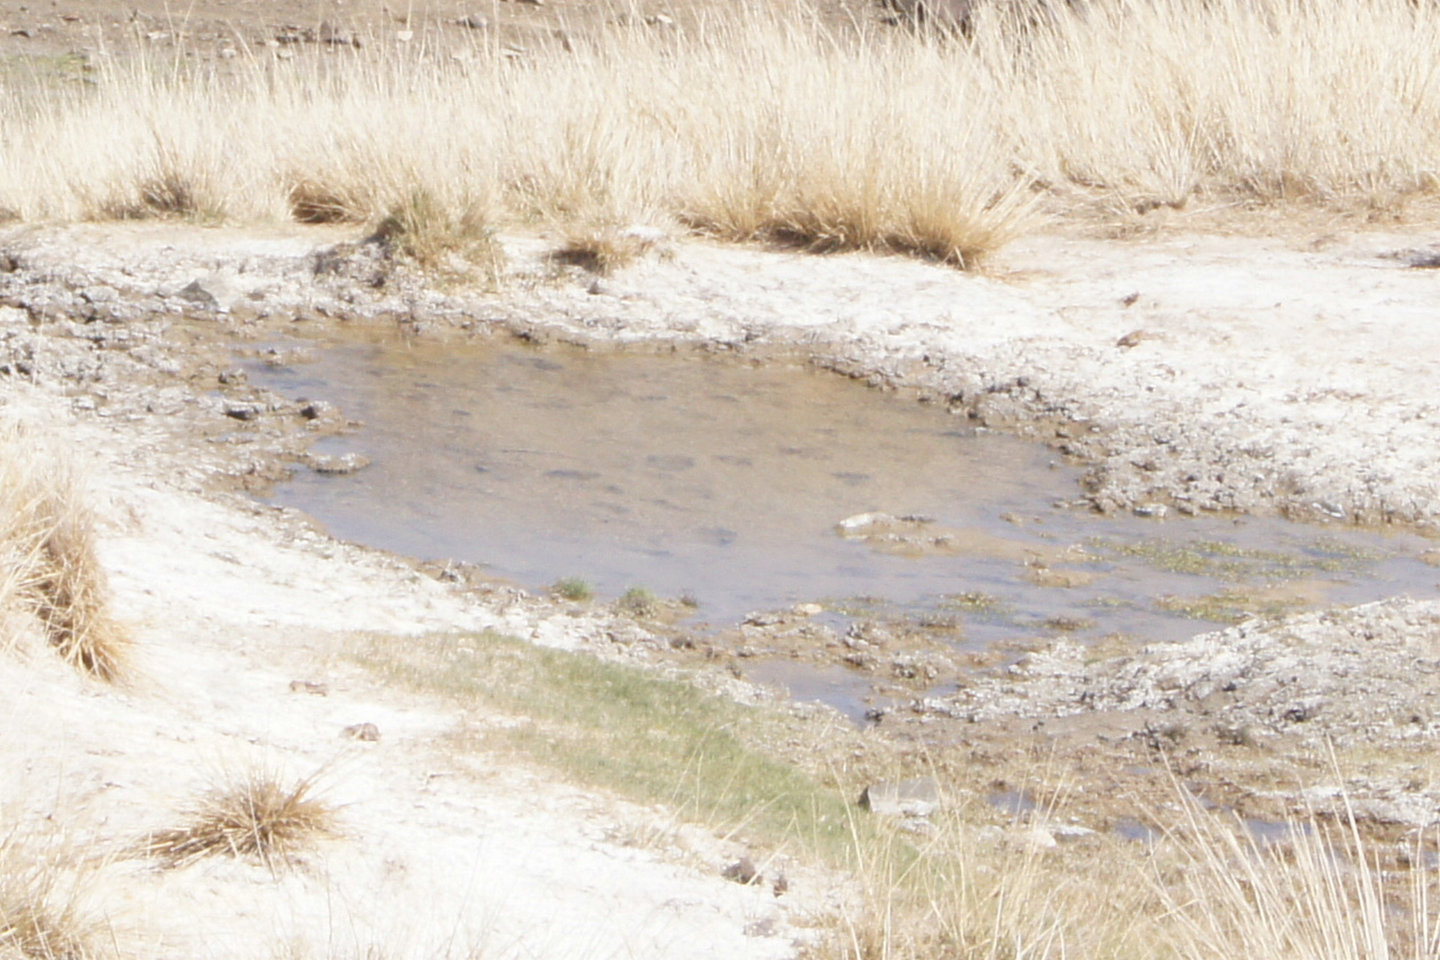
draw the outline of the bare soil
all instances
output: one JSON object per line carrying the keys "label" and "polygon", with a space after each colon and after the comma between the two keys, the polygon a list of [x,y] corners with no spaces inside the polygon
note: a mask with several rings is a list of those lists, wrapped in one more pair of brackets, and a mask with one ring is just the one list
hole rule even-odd
{"label": "bare soil", "polygon": [[[205,0],[179,5],[160,0],[141,0],[121,6],[106,0],[3,1],[0,5],[0,70],[34,71],[38,76],[82,82],[87,64],[99,54],[177,57],[222,65],[233,58],[279,55],[283,58],[347,55],[358,49],[423,43],[438,56],[461,56],[478,46],[496,45],[517,57],[538,46],[564,44],[604,24],[634,25],[637,29],[668,31],[698,28],[710,11],[736,6],[729,0],[432,0]],[[814,5],[820,18],[837,25],[869,21],[883,13],[867,0],[825,0]]]}
{"label": "bare soil", "polygon": [[[6,761],[36,798],[55,793],[104,835],[142,830],[159,797],[183,796],[213,759],[241,750],[315,767],[343,755],[336,777],[369,848],[339,856],[323,878],[350,873],[449,916],[504,917],[496,935],[510,945],[540,934],[554,910],[594,916],[585,942],[564,942],[548,955],[785,956],[842,888],[820,876],[779,898],[725,881],[720,869],[736,851],[717,843],[634,853],[606,839],[606,825],[645,814],[514,769],[462,780],[427,746],[448,719],[334,666],[334,638],[359,630],[396,632],[493,628],[544,643],[713,671],[711,684],[725,684],[732,651],[675,649],[665,624],[573,610],[457,569],[433,569],[331,539],[302,519],[243,497],[305,464],[312,439],[348,427],[344,410],[256,389],[227,368],[236,341],[264,346],[278,331],[363,325],[401,337],[561,339],[599,349],[700,350],[750,358],[797,357],[962,411],[980,425],[1033,437],[1089,468],[1083,495],[1097,510],[1274,511],[1318,523],[1400,524],[1432,532],[1440,521],[1433,453],[1440,445],[1440,416],[1432,392],[1440,364],[1426,234],[1399,229],[1278,238],[1172,232],[1140,241],[1040,235],[1013,245],[984,276],[897,258],[817,256],[678,240],[611,278],[556,264],[547,236],[505,237],[509,268],[497,292],[436,286],[350,234],[316,227],[245,233],[164,224],[15,228],[0,236],[0,392],[6,412],[45,421],[91,466],[117,605],[142,640],[144,685],[119,697],[97,696],[76,678],[4,660],[0,680],[24,735],[0,738]],[[1093,649],[1051,639],[1016,657],[972,658],[955,688],[923,691],[865,731],[849,771],[859,779],[908,753],[962,795],[1038,793],[1052,776],[1072,789],[1030,817],[1104,831],[1137,814],[1159,824],[1176,779],[1215,802],[1263,818],[1334,805],[1343,784],[1376,832],[1402,834],[1437,818],[1433,675],[1440,666],[1440,604],[1430,595],[1244,625],[1179,644]],[[245,923],[291,909],[290,930],[324,899],[321,872],[276,891],[217,870],[209,893],[162,882],[143,889],[150,922],[174,906],[234,932],[204,946],[243,941]],[[341,729],[374,721],[385,739],[337,752]],[[367,937],[380,937],[357,898],[342,919]],[[329,697],[291,691],[291,680],[327,683]],[[165,942],[177,957],[196,944],[179,928]],[[438,879],[459,873],[484,878],[457,892]],[[60,723],[40,702],[76,704]],[[234,882],[247,891],[248,914],[233,910]]]}

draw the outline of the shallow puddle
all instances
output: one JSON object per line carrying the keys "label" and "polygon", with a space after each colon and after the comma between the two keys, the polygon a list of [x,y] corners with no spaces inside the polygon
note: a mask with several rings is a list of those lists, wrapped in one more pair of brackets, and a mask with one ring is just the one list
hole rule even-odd
{"label": "shallow puddle", "polygon": [[[972,430],[966,421],[940,409],[797,365],[753,366],[701,358],[539,349],[506,342],[461,347],[347,342],[314,347],[315,362],[280,368],[251,363],[250,378],[292,398],[326,399],[365,424],[357,433],[321,442],[321,454],[364,453],[374,463],[352,476],[303,473],[274,491],[273,500],[307,511],[339,536],[420,557],[472,560],[527,587],[542,588],[561,578],[581,578],[606,598],[635,586],[698,601],[697,620],[719,625],[801,601],[823,604],[822,622],[903,618],[944,631],[947,641],[968,649],[1035,636],[1182,638],[1250,611],[1358,602],[1404,592],[1432,595],[1440,573],[1418,558],[1428,544],[1416,536],[1303,526],[1256,518],[1103,518],[1074,505],[1079,473],[1041,445]],[[890,515],[889,526],[840,528],[841,521],[869,512]],[[823,696],[836,677],[784,677]]]}

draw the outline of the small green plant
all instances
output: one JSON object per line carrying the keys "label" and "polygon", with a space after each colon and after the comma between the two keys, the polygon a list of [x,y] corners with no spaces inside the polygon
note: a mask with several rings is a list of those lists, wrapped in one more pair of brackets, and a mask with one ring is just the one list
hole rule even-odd
{"label": "small green plant", "polygon": [[580,578],[571,577],[558,580],[551,586],[552,594],[564,600],[572,602],[587,602],[593,598],[594,592],[592,584]]}
{"label": "small green plant", "polygon": [[633,586],[626,590],[617,602],[617,608],[622,612],[630,616],[640,618],[653,617],[660,611],[661,602],[657,595],[647,588],[640,586]]}

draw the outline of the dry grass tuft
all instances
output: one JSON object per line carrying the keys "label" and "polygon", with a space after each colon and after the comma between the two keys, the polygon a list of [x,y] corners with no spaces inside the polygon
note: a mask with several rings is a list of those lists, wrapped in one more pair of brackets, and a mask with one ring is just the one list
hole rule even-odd
{"label": "dry grass tuft", "polygon": [[497,282],[504,254],[496,240],[486,212],[481,206],[446,203],[426,189],[416,187],[402,200],[392,205],[375,230],[371,239],[379,241],[428,270],[464,275],[476,272],[493,282]]}
{"label": "dry grass tuft", "polygon": [[363,206],[336,189],[312,178],[295,178],[289,188],[288,199],[292,218],[297,222],[315,224],[342,223],[356,223],[365,221],[368,215]]}
{"label": "dry grass tuft", "polygon": [[0,956],[8,960],[85,960],[98,954],[94,946],[101,925],[90,917],[81,903],[79,882],[50,851],[18,842],[13,834],[0,841]]}
{"label": "dry grass tuft", "polygon": [[226,856],[257,860],[273,872],[294,862],[297,856],[318,840],[337,835],[335,807],[313,795],[317,776],[307,777],[286,788],[274,773],[254,769],[229,784],[211,791],[190,810],[185,826],[153,833],[143,843],[143,854],[161,859],[169,867],[181,867],[210,856]]}
{"label": "dry grass tuft", "polygon": [[579,267],[592,273],[607,276],[632,264],[655,248],[661,236],[660,232],[637,227],[622,228],[612,224],[579,224],[566,230],[562,245],[552,255],[556,262]]}
{"label": "dry grass tuft", "polygon": [[0,609],[9,614],[21,609],[38,617],[50,645],[68,662],[100,680],[115,681],[125,674],[131,648],[130,639],[109,613],[107,580],[96,555],[93,518],[81,499],[80,487],[69,466],[28,431],[13,427],[0,431]]}

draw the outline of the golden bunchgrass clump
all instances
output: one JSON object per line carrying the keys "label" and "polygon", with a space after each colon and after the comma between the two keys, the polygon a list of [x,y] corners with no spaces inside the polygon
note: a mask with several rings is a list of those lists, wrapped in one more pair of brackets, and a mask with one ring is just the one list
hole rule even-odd
{"label": "golden bunchgrass clump", "polygon": [[562,243],[552,256],[555,261],[574,266],[602,276],[607,276],[632,264],[655,248],[663,236],[663,232],[638,226],[625,228],[605,223],[586,223],[573,226],[565,231]]}
{"label": "golden bunchgrass clump", "polygon": [[93,945],[100,927],[80,904],[80,885],[77,878],[51,851],[18,841],[14,833],[0,840],[0,958],[18,960],[78,960],[96,955]]}
{"label": "golden bunchgrass clump", "polygon": [[185,825],[152,833],[143,843],[143,853],[164,861],[169,867],[181,867],[210,856],[225,856],[257,860],[273,872],[294,862],[296,857],[315,841],[336,835],[336,811],[330,803],[313,796],[317,776],[306,777],[286,788],[275,773],[254,769],[227,784],[213,789],[190,809]]}
{"label": "golden bunchgrass clump", "polygon": [[885,250],[971,268],[1015,236],[1054,218],[1094,219],[1129,228],[1153,211],[1300,203],[1385,214],[1440,192],[1440,85],[1434,81],[1440,9],[1431,4],[1368,0],[1305,4],[1282,0],[1091,0],[1085,3],[977,3],[972,34],[963,40],[863,23],[827,28],[806,3],[738,4],[678,33],[603,28],[581,43],[537,43],[522,55],[486,42],[439,57],[431,43],[379,44],[358,55],[288,62],[260,55],[227,71],[158,68],[143,55],[103,57],[90,86],[0,97],[0,216],[26,221],[153,217],[232,222],[381,223],[398,248],[427,267],[480,251],[492,229],[575,227],[609,216],[627,222],[659,217],[723,239],[782,243],[817,251]]}
{"label": "golden bunchgrass clump", "polygon": [[[96,555],[93,518],[81,496],[80,487],[68,463],[27,429],[12,427],[0,430],[0,610],[9,624],[16,613],[27,612],[39,620],[49,644],[68,662],[98,679],[114,681],[123,675],[128,658],[130,639],[109,613],[107,579]],[[0,645],[13,641],[13,637],[0,637]]]}

